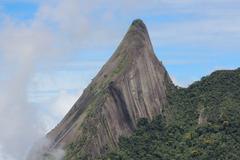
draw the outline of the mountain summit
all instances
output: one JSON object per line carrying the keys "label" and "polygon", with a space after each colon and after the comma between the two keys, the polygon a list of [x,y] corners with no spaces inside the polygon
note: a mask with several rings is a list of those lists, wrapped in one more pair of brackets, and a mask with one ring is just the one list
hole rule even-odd
{"label": "mountain summit", "polygon": [[66,151],[65,157],[67,160],[88,159],[94,159],[99,156],[103,155],[114,149],[118,146],[118,141],[120,136],[129,136],[136,128],[137,123],[140,118],[146,118],[150,120],[160,114],[164,114],[167,103],[166,96],[167,86],[172,85],[172,83],[167,72],[162,64],[155,55],[153,49],[146,26],[140,19],[134,21],[115,52],[84,91],[82,95],[73,106],[64,118],[46,137],[51,140],[46,149],[45,157],[51,156],[51,153],[60,148]]}

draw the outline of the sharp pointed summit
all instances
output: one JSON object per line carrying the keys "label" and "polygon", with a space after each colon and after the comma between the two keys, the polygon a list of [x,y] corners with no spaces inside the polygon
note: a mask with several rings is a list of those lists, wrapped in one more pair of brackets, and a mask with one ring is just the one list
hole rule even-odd
{"label": "sharp pointed summit", "polygon": [[151,119],[159,114],[164,114],[165,107],[167,103],[166,99],[167,85],[173,85],[164,67],[155,55],[153,49],[146,27],[142,20],[136,19],[132,24],[115,52],[84,91],[82,95],[63,119],[47,136],[51,140],[44,155],[51,155],[57,148],[62,148],[66,151],[65,158],[70,160],[85,159],[94,159],[99,156],[104,155],[118,146],[118,140],[120,136],[126,136],[131,134],[136,128],[137,121],[141,118],[146,118]]}
{"label": "sharp pointed summit", "polygon": [[141,35],[142,34],[148,36],[148,33],[147,28],[143,21],[141,19],[137,19],[133,21],[130,27],[128,32],[127,33],[127,34],[131,33],[133,34],[137,34]]}

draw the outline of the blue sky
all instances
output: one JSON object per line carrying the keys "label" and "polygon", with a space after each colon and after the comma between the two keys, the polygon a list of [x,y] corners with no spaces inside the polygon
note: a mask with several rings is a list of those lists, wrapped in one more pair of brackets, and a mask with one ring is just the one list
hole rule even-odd
{"label": "blue sky", "polygon": [[21,20],[25,20],[34,18],[34,16],[38,8],[38,5],[36,3],[26,2],[6,2],[8,1],[1,3],[1,8],[2,12],[3,12],[9,15],[13,18]]}
{"label": "blue sky", "polygon": [[48,131],[64,116],[102,66],[114,52],[127,30],[132,21],[137,18],[141,18],[147,26],[157,58],[162,61],[176,85],[186,86],[215,70],[222,69],[233,69],[239,67],[240,51],[239,43],[240,35],[240,13],[239,9],[240,1],[236,0],[160,0],[144,0],[140,2],[136,0],[111,1],[107,0],[92,0],[88,1],[76,0],[1,0],[0,5],[0,69],[1,73],[0,78],[0,127],[6,130],[0,134],[0,160],[15,160],[14,158],[24,157],[31,144]]}

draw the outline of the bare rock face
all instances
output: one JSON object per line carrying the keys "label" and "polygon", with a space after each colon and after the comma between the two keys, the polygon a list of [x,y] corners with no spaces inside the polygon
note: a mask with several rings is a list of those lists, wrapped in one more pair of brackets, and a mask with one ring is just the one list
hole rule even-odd
{"label": "bare rock face", "polygon": [[140,20],[135,20],[130,27],[126,35],[113,55],[100,71],[90,84],[84,91],[82,95],[77,101],[72,108],[64,118],[47,136],[51,142],[48,149],[48,152],[61,148],[70,150],[65,156],[67,160],[72,160],[82,158],[93,159],[108,152],[117,146],[119,136],[128,136],[135,129],[138,119],[144,117],[150,119],[154,118],[157,114],[162,114],[167,104],[166,96],[167,86],[172,84],[168,74],[160,61],[156,58],[145,24]]}

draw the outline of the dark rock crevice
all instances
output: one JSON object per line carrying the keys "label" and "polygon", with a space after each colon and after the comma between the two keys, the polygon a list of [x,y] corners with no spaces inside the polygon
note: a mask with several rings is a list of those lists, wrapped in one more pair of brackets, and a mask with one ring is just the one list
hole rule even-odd
{"label": "dark rock crevice", "polygon": [[118,110],[119,110],[119,113],[123,113],[120,115],[123,115],[122,119],[127,121],[126,122],[133,131],[134,127],[133,120],[132,120],[128,110],[128,108],[126,104],[123,96],[121,92],[120,93],[120,89],[119,91],[114,84],[114,82],[111,82],[108,87],[109,92],[111,96],[112,96],[114,100]]}

